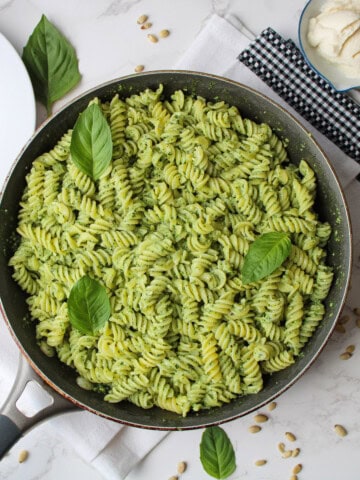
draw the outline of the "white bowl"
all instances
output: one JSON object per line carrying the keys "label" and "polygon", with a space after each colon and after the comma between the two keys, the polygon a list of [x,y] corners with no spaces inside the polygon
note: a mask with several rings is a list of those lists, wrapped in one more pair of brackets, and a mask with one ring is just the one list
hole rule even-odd
{"label": "white bowl", "polygon": [[349,78],[344,75],[336,65],[329,62],[319,55],[316,49],[311,46],[310,45],[307,39],[308,26],[310,18],[317,16],[320,12],[322,6],[326,0],[309,0],[302,12],[299,22],[298,33],[300,48],[305,59],[312,69],[318,73],[322,77],[337,91],[346,91],[360,87],[360,81],[355,78]]}

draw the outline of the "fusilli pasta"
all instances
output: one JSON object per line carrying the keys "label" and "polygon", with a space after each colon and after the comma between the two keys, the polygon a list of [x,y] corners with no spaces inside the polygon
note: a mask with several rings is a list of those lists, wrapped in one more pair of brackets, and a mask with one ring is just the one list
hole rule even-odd
{"label": "fusilli pasta", "polygon": [[[304,158],[297,167],[289,162],[284,145],[268,126],[243,118],[237,108],[220,101],[213,102],[177,91],[164,101],[162,85],[156,91],[146,90],[121,100],[117,94],[109,103],[96,99],[110,125],[113,143],[113,160],[99,180],[93,182],[72,163],[70,154],[71,130],[65,133],[53,150],[34,160],[20,206],[18,233],[22,239],[9,264],[14,268],[14,278],[27,293],[30,312],[37,323],[36,329],[39,346],[46,355],[57,354],[61,361],[79,371],[79,386],[101,392],[108,402],[130,401],[142,408],[157,406],[185,416],[189,412],[218,406],[240,395],[256,393],[263,387],[264,376],[292,365],[326,313],[323,302],[330,290],[333,274],[326,262],[326,243],[331,233],[331,227],[319,219],[314,209],[316,176]],[[106,325],[95,335],[83,335],[70,325],[67,302],[71,288],[85,274],[104,284],[110,299],[111,315]],[[243,285],[241,270],[250,245],[259,235],[272,231],[287,232],[292,243],[292,250],[287,260],[272,274],[260,281]]]}

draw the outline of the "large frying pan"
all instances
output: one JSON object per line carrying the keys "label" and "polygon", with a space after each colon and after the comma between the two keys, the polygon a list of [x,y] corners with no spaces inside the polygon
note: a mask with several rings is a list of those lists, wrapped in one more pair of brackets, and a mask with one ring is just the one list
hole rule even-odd
{"label": "large frying pan", "polygon": [[[228,421],[247,414],[265,404],[283,392],[297,380],[313,362],[327,342],[343,304],[349,282],[351,259],[351,232],[348,212],[344,197],[336,176],[326,157],[309,132],[282,108],[267,98],[248,87],[229,80],[201,73],[178,71],[161,71],[128,76],[105,84],[86,93],[64,108],[41,127],[25,147],[9,175],[1,200],[0,217],[0,292],[2,313],[11,332],[26,360],[16,379],[14,390],[0,417],[0,456],[13,444],[23,431],[50,414],[58,413],[75,405],[112,420],[138,427],[169,430],[199,428]],[[144,410],[126,402],[112,404],[104,402],[99,394],[86,391],[76,385],[76,372],[55,359],[46,357],[36,344],[34,323],[30,322],[24,294],[12,279],[8,261],[13,252],[19,202],[25,185],[25,176],[35,158],[50,149],[66,130],[73,126],[78,115],[95,95],[106,101],[117,93],[124,96],[149,88],[155,88],[162,82],[168,95],[177,89],[183,89],[190,93],[198,94],[210,100],[223,100],[237,106],[243,115],[256,121],[268,123],[281,138],[290,140],[288,150],[291,161],[296,164],[304,157],[317,174],[319,184],[316,205],[322,220],[332,224],[333,233],[328,246],[328,261],[334,268],[335,280],[326,303],[326,315],[321,325],[304,349],[303,354],[292,366],[267,378],[264,388],[260,393],[239,398],[224,406],[197,413],[184,418],[172,413],[155,408]],[[54,398],[54,404],[31,419],[24,417],[16,408],[14,404],[30,376],[40,377]]]}

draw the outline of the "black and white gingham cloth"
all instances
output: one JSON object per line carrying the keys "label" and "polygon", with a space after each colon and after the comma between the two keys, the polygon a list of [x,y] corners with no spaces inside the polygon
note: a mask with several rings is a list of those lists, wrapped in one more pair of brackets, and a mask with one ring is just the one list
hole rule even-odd
{"label": "black and white gingham cloth", "polygon": [[336,91],[321,77],[308,66],[301,52],[292,40],[285,40],[271,28],[266,28],[237,58],[248,67],[300,114],[354,160],[360,162],[360,106],[347,95]]}

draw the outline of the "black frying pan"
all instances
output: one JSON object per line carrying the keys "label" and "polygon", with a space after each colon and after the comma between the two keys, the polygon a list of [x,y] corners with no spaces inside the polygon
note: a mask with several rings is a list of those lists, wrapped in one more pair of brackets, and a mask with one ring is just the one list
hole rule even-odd
{"label": "black frying pan", "polygon": [[[349,282],[351,259],[351,232],[348,212],[344,197],[335,174],[323,152],[306,129],[299,124],[289,113],[267,98],[244,85],[222,78],[200,73],[179,71],[160,71],[129,76],[109,82],[86,93],[64,108],[43,125],[34,135],[17,160],[7,180],[2,196],[0,208],[0,286],[1,308],[6,322],[23,355],[32,368],[23,367],[18,375],[11,400],[7,402],[0,418],[0,457],[28,427],[51,414],[58,413],[75,405],[112,420],[138,427],[169,430],[199,428],[228,421],[247,414],[265,404],[280,394],[295,382],[315,360],[330,336],[344,301]],[[124,97],[149,87],[156,89],[159,83],[164,83],[165,95],[179,89],[202,96],[209,100],[223,100],[238,107],[243,116],[259,122],[267,122],[281,138],[289,140],[288,152],[292,162],[296,164],[304,157],[318,175],[318,193],[315,206],[322,220],[331,223],[333,234],[328,245],[328,261],[334,268],[335,280],[326,303],[326,315],[321,325],[305,347],[302,355],[292,366],[267,378],[263,390],[256,394],[237,399],[221,407],[190,414],[185,418],[173,413],[155,408],[144,410],[124,401],[118,404],[106,403],[99,394],[81,389],[76,383],[76,372],[63,364],[56,358],[47,358],[36,345],[34,324],[30,322],[24,294],[13,280],[8,262],[14,251],[14,242],[19,202],[25,185],[25,176],[37,156],[51,149],[65,131],[73,126],[78,115],[95,95],[106,101],[117,93]],[[14,404],[28,380],[27,375],[33,370],[41,377],[55,399],[53,405],[30,420],[20,414]]]}

